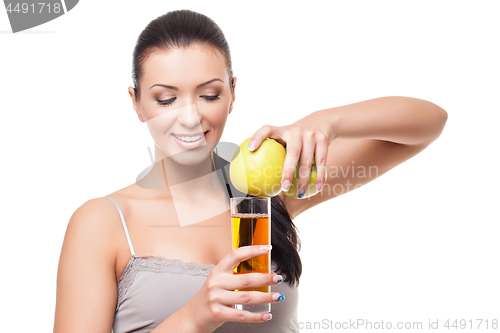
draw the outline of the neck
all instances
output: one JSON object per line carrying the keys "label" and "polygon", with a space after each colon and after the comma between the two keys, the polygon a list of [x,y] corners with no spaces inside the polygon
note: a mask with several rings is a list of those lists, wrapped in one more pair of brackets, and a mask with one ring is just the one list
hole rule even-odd
{"label": "neck", "polygon": [[213,162],[211,151],[205,160],[198,164],[190,165],[181,164],[163,154],[155,144],[155,161],[148,173],[141,179],[137,181],[137,185],[148,190],[154,197],[174,197],[180,199],[198,200],[203,198],[209,193],[215,189],[222,188],[217,176]]}

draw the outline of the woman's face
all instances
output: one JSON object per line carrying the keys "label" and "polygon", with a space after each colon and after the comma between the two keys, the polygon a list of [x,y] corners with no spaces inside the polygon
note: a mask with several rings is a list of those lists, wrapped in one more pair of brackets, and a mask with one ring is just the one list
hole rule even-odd
{"label": "woman's face", "polygon": [[149,130],[158,148],[164,155],[181,164],[192,165],[199,164],[207,158],[220,139],[228,116],[231,112],[235,97],[230,88],[228,70],[223,57],[219,52],[199,45],[195,45],[185,49],[173,49],[169,51],[155,51],[148,57],[143,65],[143,76],[140,82],[140,101],[135,101],[133,88],[129,86],[129,92],[139,119],[147,124]]}

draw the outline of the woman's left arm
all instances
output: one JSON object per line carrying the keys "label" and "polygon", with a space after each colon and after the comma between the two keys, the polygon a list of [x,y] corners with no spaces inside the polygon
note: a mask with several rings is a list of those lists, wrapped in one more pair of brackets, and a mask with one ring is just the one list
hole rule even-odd
{"label": "woman's left arm", "polygon": [[[309,183],[311,166],[314,157],[317,170],[316,188],[322,188],[320,193],[305,199],[296,199],[286,196],[282,196],[285,205],[293,218],[302,212],[320,203],[355,189],[369,182],[417,154],[439,137],[447,120],[447,112],[440,107],[431,102],[415,98],[396,96],[389,96],[364,101],[348,105],[316,111],[292,124],[282,127],[265,125],[252,136],[255,141],[255,150],[259,147],[262,141],[267,138],[273,138],[285,145],[287,150],[282,177],[282,187],[286,190],[292,179],[296,166],[299,161],[298,193],[305,192]],[[328,176],[325,183],[325,172]]]}

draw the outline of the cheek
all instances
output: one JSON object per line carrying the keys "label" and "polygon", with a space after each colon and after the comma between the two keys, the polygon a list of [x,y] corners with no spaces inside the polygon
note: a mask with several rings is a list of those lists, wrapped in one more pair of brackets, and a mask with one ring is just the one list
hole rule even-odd
{"label": "cheek", "polygon": [[155,116],[146,121],[147,126],[149,131],[154,138],[160,135],[162,135],[170,130],[175,122],[176,116],[175,112],[164,112],[162,113],[158,112]]}
{"label": "cheek", "polygon": [[206,110],[210,112],[205,113],[206,119],[213,125],[211,126],[217,127],[224,126],[229,114],[230,99],[226,98],[218,103],[215,103]]}
{"label": "cheek", "polygon": [[224,106],[220,106],[212,109],[210,113],[206,114],[205,118],[216,130],[221,131],[222,131],[228,116],[228,108]]}
{"label": "cheek", "polygon": [[165,112],[154,103],[148,103],[141,106],[141,108],[145,122],[152,120],[157,117],[163,115]]}

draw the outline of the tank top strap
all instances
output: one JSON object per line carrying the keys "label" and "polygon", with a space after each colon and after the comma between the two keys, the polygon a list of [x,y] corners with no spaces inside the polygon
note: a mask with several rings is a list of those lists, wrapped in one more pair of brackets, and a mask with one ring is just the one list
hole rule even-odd
{"label": "tank top strap", "polygon": [[135,253],[130,236],[128,230],[122,211],[118,204],[113,198],[109,196],[104,196],[107,198],[111,200],[117,209],[119,213],[122,223],[126,236],[128,243],[132,256],[135,256]]}

